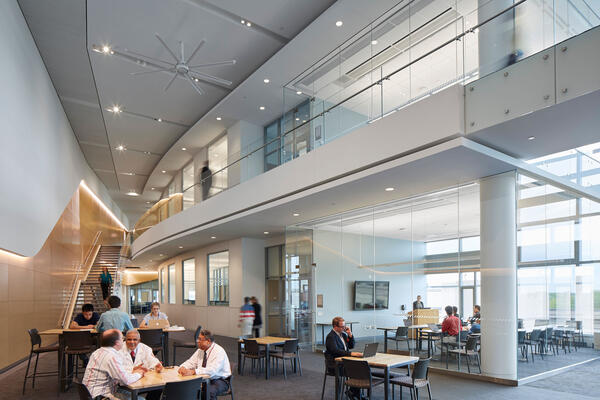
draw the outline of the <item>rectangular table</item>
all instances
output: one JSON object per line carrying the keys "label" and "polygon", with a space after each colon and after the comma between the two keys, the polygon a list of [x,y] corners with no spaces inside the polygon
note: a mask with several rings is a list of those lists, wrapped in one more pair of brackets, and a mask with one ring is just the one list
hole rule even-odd
{"label": "rectangular table", "polygon": [[[331,326],[331,323],[329,322],[325,323],[315,323],[316,326],[321,326],[322,334],[322,344],[325,345],[325,327],[327,326]],[[345,321],[346,325],[349,325],[352,332],[353,328],[353,324],[360,324],[360,322],[354,321],[351,322]]]}
{"label": "rectangular table", "polygon": [[[282,345],[288,340],[293,340],[296,338],[289,338],[270,336],[264,336],[266,337],[253,338],[245,339],[248,340],[254,340],[260,345],[265,347],[265,379],[269,379],[270,375],[270,346],[275,345]],[[242,375],[242,348],[243,340],[238,340],[238,374]]]}
{"label": "rectangular table", "polygon": [[[337,363],[341,363],[343,359],[347,359],[367,361],[370,367],[379,368],[384,369],[384,399],[386,400],[390,398],[389,393],[390,369],[396,367],[402,367],[417,363],[419,361],[419,357],[406,356],[400,355],[377,353],[375,356],[366,358],[346,357],[340,357],[335,359]],[[340,393],[339,376],[339,372],[340,368],[336,368],[335,400],[339,400],[342,393]]]}
{"label": "rectangular table", "polygon": [[[169,333],[172,332],[181,332],[185,331],[185,328],[180,326],[176,326],[178,327],[171,327],[163,328],[163,336],[162,340],[163,344],[163,360],[165,365],[168,365],[169,355],[169,345],[168,347]],[[144,330],[157,329],[155,328],[137,328],[136,329],[140,330]]]}
{"label": "rectangular table", "polygon": [[[428,328],[428,325],[423,324],[419,325],[411,325],[406,328],[411,329],[416,329],[418,333],[417,334],[417,349],[420,351],[422,347],[421,344],[421,333],[422,329],[427,328]],[[396,331],[398,327],[377,327],[378,330],[383,330],[384,332],[384,353],[387,353],[388,331]]]}
{"label": "rectangular table", "polygon": [[166,368],[160,373],[153,370],[149,371],[138,381],[126,386],[121,386],[121,388],[130,392],[131,394],[131,399],[137,399],[138,394],[154,390],[162,389],[167,383],[184,381],[196,379],[199,380],[198,384],[205,383],[204,392],[207,395],[210,383],[209,375],[201,375],[183,376],[178,373],[176,368]]}

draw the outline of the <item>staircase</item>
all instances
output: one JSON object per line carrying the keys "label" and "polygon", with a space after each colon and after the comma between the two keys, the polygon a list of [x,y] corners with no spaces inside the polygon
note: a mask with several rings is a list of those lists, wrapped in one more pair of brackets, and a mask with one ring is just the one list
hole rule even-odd
{"label": "staircase", "polygon": [[78,292],[75,306],[72,317],[79,313],[83,304],[89,303],[94,306],[94,310],[100,314],[107,310],[107,306],[103,301],[100,283],[100,276],[104,267],[106,267],[116,282],[116,273],[121,250],[121,246],[101,246],[85,281],[82,281]]}

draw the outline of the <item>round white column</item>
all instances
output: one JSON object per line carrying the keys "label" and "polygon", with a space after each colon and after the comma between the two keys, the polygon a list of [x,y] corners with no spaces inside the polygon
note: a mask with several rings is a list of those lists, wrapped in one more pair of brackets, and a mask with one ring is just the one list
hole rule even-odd
{"label": "round white column", "polygon": [[516,236],[516,171],[510,172],[482,179],[480,183],[480,253],[481,275],[481,367],[484,375],[508,379],[517,379],[517,327]]}

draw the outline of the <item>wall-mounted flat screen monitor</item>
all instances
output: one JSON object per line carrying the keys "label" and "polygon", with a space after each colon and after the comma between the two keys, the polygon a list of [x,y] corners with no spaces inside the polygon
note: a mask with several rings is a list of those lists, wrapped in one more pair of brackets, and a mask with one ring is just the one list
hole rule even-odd
{"label": "wall-mounted flat screen monitor", "polygon": [[380,310],[389,308],[389,281],[355,281],[354,288],[354,310],[369,310],[378,309]]}

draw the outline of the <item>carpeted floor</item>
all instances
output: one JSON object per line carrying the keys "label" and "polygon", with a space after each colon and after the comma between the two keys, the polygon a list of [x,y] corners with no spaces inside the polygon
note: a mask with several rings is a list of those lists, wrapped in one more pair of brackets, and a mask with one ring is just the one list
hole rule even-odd
{"label": "carpeted floor", "polygon": [[[524,399],[528,400],[562,398],[578,400],[597,399],[600,392],[600,380],[596,371],[600,368],[600,359],[555,376],[519,387],[508,387],[495,384],[464,379],[434,373],[430,374],[433,395],[434,399],[464,400],[469,399]],[[257,376],[251,375],[249,365],[244,376],[237,376],[237,351],[236,340],[229,338],[218,338],[218,342],[227,350],[231,361],[234,378],[235,399],[239,400],[292,399],[320,399],[323,377],[323,358],[321,354],[310,352],[301,352],[303,375],[290,374],[286,381],[280,373],[266,382],[263,375]],[[0,375],[0,399],[78,399],[78,395],[73,388],[66,393],[57,393],[57,377],[37,378],[35,389],[31,389],[31,381],[29,381],[25,396],[21,396],[22,385],[25,367],[25,362]],[[38,368],[40,371],[56,369],[56,354],[41,356]],[[178,349],[177,365],[192,355],[192,350]],[[333,378],[328,378],[324,399],[333,399]],[[376,387],[373,400],[383,400],[383,387]],[[192,332],[173,335],[174,339],[192,338]],[[567,382],[585,382],[585,384],[572,385]]]}

